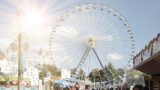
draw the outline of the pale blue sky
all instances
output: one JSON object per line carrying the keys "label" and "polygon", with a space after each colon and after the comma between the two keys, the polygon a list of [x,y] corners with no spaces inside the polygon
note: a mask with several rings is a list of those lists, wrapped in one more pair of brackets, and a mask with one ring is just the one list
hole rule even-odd
{"label": "pale blue sky", "polygon": [[[148,44],[150,40],[152,40],[155,36],[156,38],[157,33],[160,33],[160,0],[78,0],[74,2],[67,5],[66,6],[65,8],[70,8],[70,4],[71,6],[75,6],[77,4],[87,2],[94,2],[103,3],[110,6],[115,9],[119,11],[126,19],[130,25],[134,34],[135,41],[136,47],[135,51],[136,51],[137,54],[141,49],[145,47],[145,44]],[[65,10],[63,6],[61,9],[57,9],[60,10]],[[57,4],[63,2],[63,0],[62,0],[57,3]]]}
{"label": "pale blue sky", "polygon": [[[16,14],[17,10],[18,7],[23,7],[19,1],[23,1],[34,2],[33,5],[37,2],[42,6],[39,7],[43,7],[44,3],[43,5],[44,2],[46,6],[48,11],[50,12],[50,18],[49,16],[50,21],[46,26],[48,27],[47,28],[53,25],[54,25],[55,21],[68,9],[79,4],[89,2],[94,2],[103,3],[119,11],[126,19],[130,25],[134,34],[136,48],[135,50],[137,54],[141,49],[145,47],[145,44],[149,44],[147,43],[154,38],[160,31],[160,0],[34,0],[0,0],[0,17],[1,15],[0,24],[0,43],[3,43],[4,41],[4,45],[1,46],[1,48],[6,47],[6,44],[10,44],[5,42],[12,42],[10,38],[13,38],[13,36],[10,36],[16,31],[9,32],[10,30],[16,28],[12,26],[8,26],[11,24],[6,24],[8,25],[4,26],[4,23],[11,23],[9,18],[7,17],[12,17],[13,14]],[[43,41],[46,41],[47,44],[49,35],[50,32],[50,29],[46,29],[44,34],[44,31],[37,35],[36,31],[32,33],[34,33],[36,37],[34,43],[41,43],[41,38],[38,37],[45,37]],[[42,44],[41,46],[38,44],[40,47],[44,47],[45,45],[43,46]],[[46,3],[46,1],[50,2],[48,3]],[[20,6],[16,6],[17,5],[18,5]]]}
{"label": "pale blue sky", "polygon": [[[145,44],[147,44],[150,40],[156,36],[159,31],[160,33],[160,0],[75,0],[69,0],[64,2],[64,0],[54,0],[54,5],[52,5],[52,8],[54,8],[61,5],[61,3],[69,3],[58,9],[59,10],[65,11],[65,9],[70,8],[72,7],[70,6],[74,6],[79,3],[88,2],[95,2],[104,3],[119,11],[127,20],[131,27],[133,31],[135,40],[136,48],[136,52],[139,52],[140,50],[140,49],[144,48]],[[8,3],[9,0],[8,1],[4,0],[0,0],[1,5],[0,9],[2,13],[3,4],[5,8],[8,5],[12,5]],[[13,6],[8,6],[8,7],[13,9],[14,11],[15,7]],[[39,1],[43,1],[44,3],[44,0],[36,0]]]}
{"label": "pale blue sky", "polygon": [[[145,44],[148,44],[150,40],[157,36],[157,33],[160,33],[160,0],[99,0],[117,10],[124,16],[130,25],[134,34],[135,41],[136,47],[135,51],[136,51],[137,54],[141,49],[145,47]],[[95,0],[91,0],[89,1],[93,1]],[[86,0],[82,0],[84,1]]]}
{"label": "pale blue sky", "polygon": [[141,49],[145,47],[145,44],[148,44],[150,40],[156,37],[157,33],[160,33],[160,0],[108,0],[108,5],[109,5],[114,8],[118,10],[127,20],[130,25],[131,26],[134,33],[135,42],[136,46],[136,53],[140,51]]}

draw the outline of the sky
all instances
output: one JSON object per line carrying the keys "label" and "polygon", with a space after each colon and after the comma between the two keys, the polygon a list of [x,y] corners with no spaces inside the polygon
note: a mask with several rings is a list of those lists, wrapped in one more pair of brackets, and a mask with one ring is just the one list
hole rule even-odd
{"label": "sky", "polygon": [[124,17],[126,18],[130,25],[134,33],[135,42],[136,46],[136,48],[135,50],[137,54],[141,49],[145,47],[145,44],[148,44],[150,40],[151,40],[155,37],[156,37],[159,32],[160,34],[160,9],[159,11],[160,5],[160,1],[158,0],[109,0],[108,3],[111,6],[116,9],[123,14]]}
{"label": "sky", "polygon": [[[135,43],[135,52],[138,53],[141,49],[145,47],[145,44],[148,44],[150,40],[152,40],[160,31],[160,9],[159,11],[160,5],[159,6],[160,2],[159,0],[0,0],[0,17],[1,15],[0,24],[0,43],[2,43],[0,49],[5,50],[9,47],[9,44],[15,40],[18,34],[18,32],[17,34],[19,28],[16,23],[17,23],[17,17],[16,15],[17,11],[23,12],[32,9],[30,8],[35,8],[32,10],[40,11],[44,16],[44,13],[46,17],[40,21],[38,21],[39,23],[38,27],[36,27],[35,23],[31,21],[26,20],[25,23],[32,23],[23,27],[24,37],[24,42],[28,42],[32,44],[31,49],[35,52],[37,52],[41,47],[42,49],[47,51],[48,49],[48,41],[50,36],[49,36],[52,29],[52,26],[54,26],[56,21],[57,21],[64,12],[72,7],[82,3],[91,2],[103,3],[115,9],[123,15],[128,22],[132,29],[134,35]],[[36,16],[38,17],[33,17],[39,19],[40,16]],[[39,24],[43,22],[43,25]],[[24,12],[27,13],[29,12]]]}

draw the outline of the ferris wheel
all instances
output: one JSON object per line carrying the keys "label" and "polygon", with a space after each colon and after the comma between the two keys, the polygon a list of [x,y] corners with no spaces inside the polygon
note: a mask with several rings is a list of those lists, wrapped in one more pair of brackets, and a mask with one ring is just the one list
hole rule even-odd
{"label": "ferris wheel", "polygon": [[98,68],[102,68],[109,63],[111,63],[117,68],[123,68],[127,66],[132,61],[135,47],[133,33],[130,26],[129,25],[124,17],[116,10],[106,5],[97,3],[84,3],[86,4],[81,4],[70,9],[64,13],[56,23],[50,35],[50,40],[49,45],[51,57],[56,64],[57,65],[63,67],[63,66],[67,66],[72,68],[76,68],[77,73],[80,69],[82,69],[88,73],[92,71],[93,69]]}

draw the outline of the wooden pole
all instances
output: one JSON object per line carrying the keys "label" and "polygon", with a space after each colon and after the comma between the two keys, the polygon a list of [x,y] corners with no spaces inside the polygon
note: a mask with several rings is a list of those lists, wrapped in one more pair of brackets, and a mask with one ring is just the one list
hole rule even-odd
{"label": "wooden pole", "polygon": [[19,51],[18,64],[18,90],[20,90],[20,86],[21,78],[21,33],[19,33],[19,39],[18,37],[19,43],[19,50],[18,53]]}

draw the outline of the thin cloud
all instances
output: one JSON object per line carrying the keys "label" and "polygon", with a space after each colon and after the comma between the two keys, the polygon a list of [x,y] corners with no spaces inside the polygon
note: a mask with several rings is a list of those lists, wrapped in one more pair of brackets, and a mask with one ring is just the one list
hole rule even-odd
{"label": "thin cloud", "polygon": [[108,54],[107,57],[108,60],[117,61],[123,60],[125,58],[123,56],[116,53],[111,53],[113,54]]}

